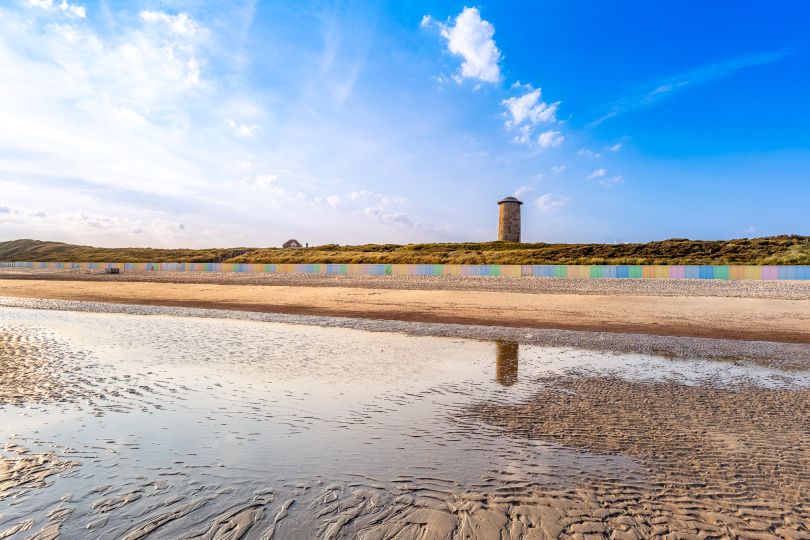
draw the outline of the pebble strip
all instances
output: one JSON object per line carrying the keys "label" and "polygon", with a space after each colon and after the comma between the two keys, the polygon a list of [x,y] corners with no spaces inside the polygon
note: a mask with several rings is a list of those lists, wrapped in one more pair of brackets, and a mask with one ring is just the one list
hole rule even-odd
{"label": "pebble strip", "polygon": [[361,275],[353,276],[306,274],[261,274],[239,273],[146,272],[128,271],[115,275],[109,275],[98,271],[76,270],[36,270],[0,269],[0,279],[29,279],[187,283],[216,284],[238,284],[282,286],[343,287],[418,290],[468,290],[514,292],[544,294],[583,294],[649,296],[709,296],[801,300],[810,300],[810,281],[707,280],[671,279],[594,278],[588,279],[571,278],[450,276],[375,276]]}

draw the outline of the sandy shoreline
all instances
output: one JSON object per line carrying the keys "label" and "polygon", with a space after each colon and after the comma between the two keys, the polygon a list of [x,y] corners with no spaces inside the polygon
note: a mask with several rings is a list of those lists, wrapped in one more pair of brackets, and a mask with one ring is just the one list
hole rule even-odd
{"label": "sandy shoreline", "polygon": [[[810,517],[808,494],[810,387],[810,346],[800,344],[427,323],[0,297],[5,317],[0,325],[0,416],[13,432],[0,448],[0,538],[100,537],[119,538],[164,537],[241,538],[445,538],[455,540],[475,538],[808,538]],[[303,325],[482,339],[511,339],[522,344],[354,332]],[[296,324],[257,324],[243,321],[266,321]]]}
{"label": "sandy shoreline", "polygon": [[779,342],[810,344],[810,300],[729,296],[670,296],[619,294],[544,294],[495,290],[441,290],[387,289],[363,287],[284,285],[269,286],[225,283],[176,283],[99,280],[89,281],[0,279],[0,296],[12,297],[247,311],[295,315],[362,318],[396,321],[641,334],[668,336]]}
{"label": "sandy shoreline", "polygon": [[375,332],[393,332],[416,336],[426,336],[509,342],[552,347],[582,349],[615,353],[645,354],[681,359],[700,359],[750,363],[793,371],[810,369],[810,345],[805,344],[764,341],[717,339],[640,334],[551,329],[533,329],[487,325],[414,322],[363,318],[298,315],[249,311],[106,303],[102,302],[34,299],[0,296],[0,307],[78,312],[226,319],[351,329]]}

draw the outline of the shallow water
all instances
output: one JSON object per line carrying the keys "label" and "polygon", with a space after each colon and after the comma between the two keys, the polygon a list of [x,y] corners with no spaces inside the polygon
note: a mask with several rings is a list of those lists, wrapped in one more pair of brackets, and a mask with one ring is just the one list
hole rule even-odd
{"label": "shallow water", "polygon": [[246,321],[82,313],[4,308],[0,309],[0,354],[12,359],[5,371],[18,373],[23,396],[0,391],[0,422],[6,469],[0,468],[0,538],[54,537],[75,538],[290,538],[489,537],[494,530],[514,530],[522,517],[516,508],[538,499],[538,493],[565,498],[585,485],[616,483],[644,490],[649,483],[646,465],[630,454],[597,452],[507,430],[471,412],[480,407],[506,407],[528,401],[555,376],[608,377],[643,383],[664,381],[717,388],[807,389],[810,375],[729,362],[687,360],[441,338]]}

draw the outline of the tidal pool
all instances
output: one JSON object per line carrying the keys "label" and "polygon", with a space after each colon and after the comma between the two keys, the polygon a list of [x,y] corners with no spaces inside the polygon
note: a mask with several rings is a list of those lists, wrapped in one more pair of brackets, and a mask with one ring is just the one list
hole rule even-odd
{"label": "tidal pool", "polygon": [[[570,381],[610,381],[610,389],[661,387],[735,393],[752,391],[786,400],[807,396],[810,379],[804,371],[787,372],[734,362],[665,359],[658,357],[342,329],[246,321],[0,308],[0,430],[0,538],[540,538],[584,534],[645,534],[672,506],[651,510],[649,499],[660,496],[661,479],[651,472],[651,457],[630,447],[579,443],[576,435],[590,426],[576,426],[575,413],[564,436],[532,422],[546,392],[555,392],[555,407],[571,403],[567,396],[589,390]],[[801,507],[795,521],[783,512],[780,525],[801,532]],[[714,501],[715,512],[723,513],[722,501]],[[601,404],[590,401],[589,414]],[[800,428],[791,438],[806,436]]]}

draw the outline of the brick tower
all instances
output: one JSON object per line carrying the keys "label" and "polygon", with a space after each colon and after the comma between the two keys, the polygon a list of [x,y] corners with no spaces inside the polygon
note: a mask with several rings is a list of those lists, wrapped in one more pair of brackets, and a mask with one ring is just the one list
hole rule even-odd
{"label": "brick tower", "polygon": [[515,242],[521,242],[521,210],[520,208],[523,203],[514,197],[505,197],[505,198],[498,202],[499,206],[499,216],[498,241]]}

